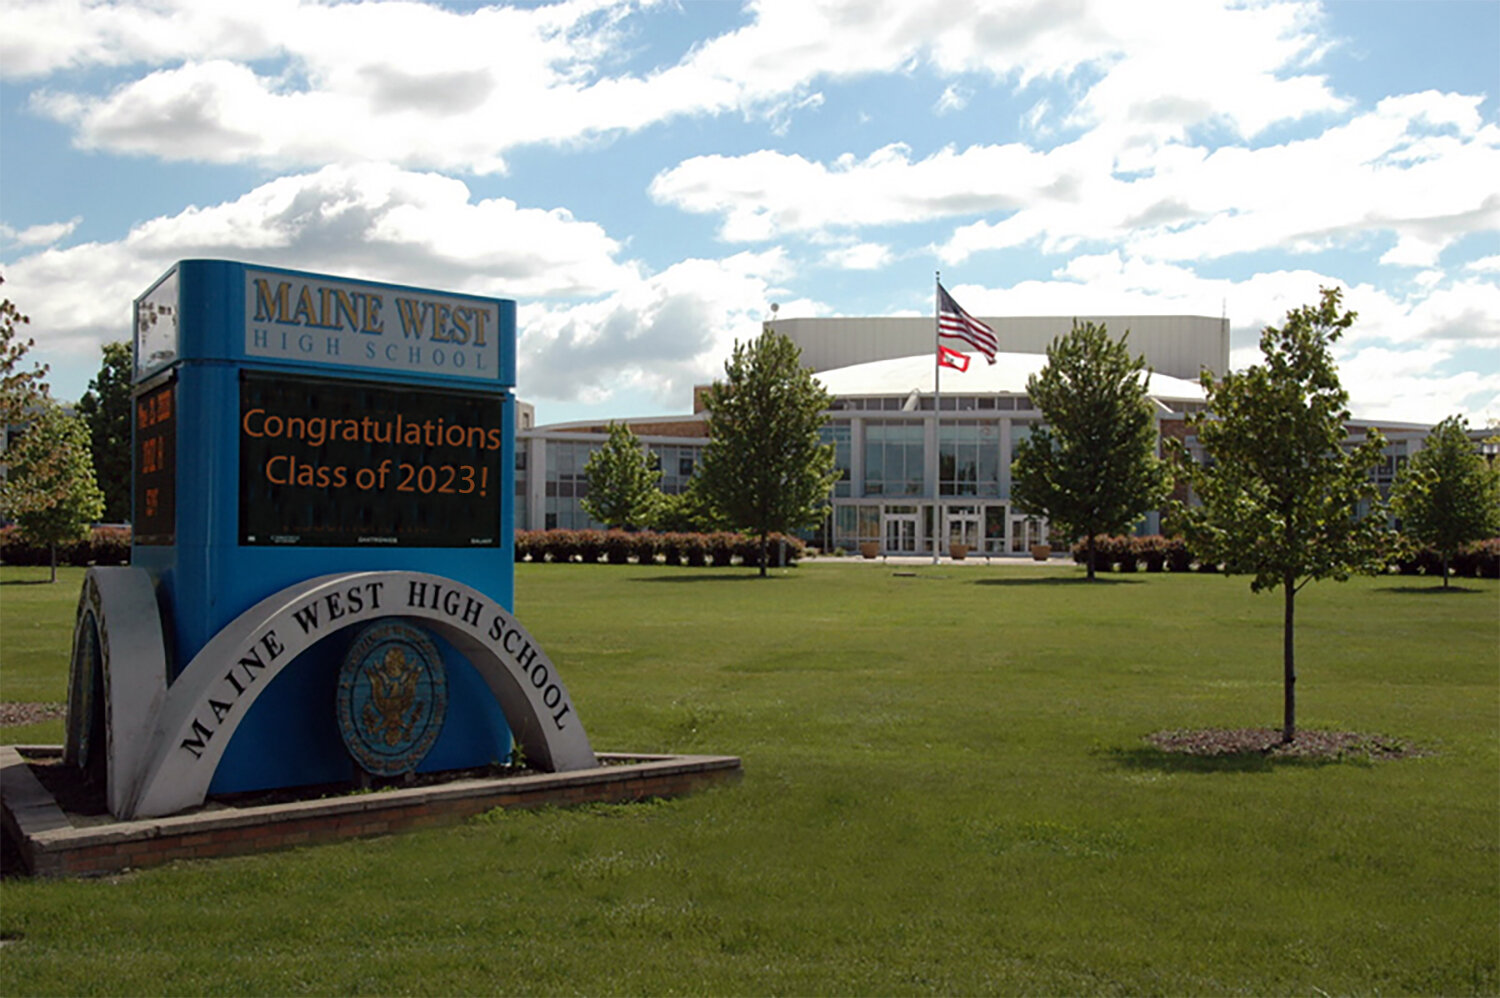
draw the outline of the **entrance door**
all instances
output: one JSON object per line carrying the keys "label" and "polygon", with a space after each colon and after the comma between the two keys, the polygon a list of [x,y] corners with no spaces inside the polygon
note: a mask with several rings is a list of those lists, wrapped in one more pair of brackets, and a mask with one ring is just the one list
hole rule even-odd
{"label": "entrance door", "polygon": [[1030,550],[1031,545],[1042,543],[1044,538],[1043,525],[1041,519],[1030,517],[1013,517],[1011,521],[1011,543],[1010,548],[1013,553],[1024,553]]}
{"label": "entrance door", "polygon": [[969,551],[982,551],[982,525],[978,510],[973,507],[952,507],[948,510],[946,535],[950,552],[954,544],[965,544]]}
{"label": "entrance door", "polygon": [[884,517],[883,535],[884,539],[884,551],[888,554],[914,554],[917,550],[917,534],[918,518],[915,513],[905,514],[895,514],[887,513]]}

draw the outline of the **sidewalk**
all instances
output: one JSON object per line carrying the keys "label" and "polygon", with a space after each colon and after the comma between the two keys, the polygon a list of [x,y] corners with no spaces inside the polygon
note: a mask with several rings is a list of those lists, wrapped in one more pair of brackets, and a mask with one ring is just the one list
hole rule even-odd
{"label": "sidewalk", "polygon": [[[963,559],[956,560],[946,556],[940,556],[936,565],[964,568],[972,566],[1058,568],[1075,567],[1071,555],[1054,556],[1044,561],[1036,561],[1030,555],[994,555],[987,558],[982,555],[971,555]],[[808,557],[799,560],[798,565],[837,564],[847,564],[886,565],[908,567],[932,566],[934,562],[930,553],[881,556],[870,559],[857,555],[838,557],[830,556]]]}

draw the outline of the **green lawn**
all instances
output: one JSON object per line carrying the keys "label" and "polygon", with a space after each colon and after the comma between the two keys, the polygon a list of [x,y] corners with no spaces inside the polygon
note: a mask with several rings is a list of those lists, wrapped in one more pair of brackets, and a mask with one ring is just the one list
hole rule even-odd
{"label": "green lawn", "polygon": [[[1246,580],[1199,575],[1113,575],[1090,587],[1073,568],[924,567],[907,577],[889,565],[813,563],[760,580],[738,570],[519,565],[517,614],[557,661],[597,750],[725,752],[744,757],[742,784],[664,803],[492,815],[452,830],[164,868],[98,881],[0,884],[0,993],[444,993],[808,994],[1011,993],[1494,994],[1500,991],[1500,583],[1465,579],[1444,595],[1428,579],[1388,577],[1309,586],[1298,599],[1301,723],[1406,738],[1430,754],[1394,762],[1192,761],[1152,751],[1142,737],[1161,728],[1277,726],[1280,719],[1280,594],[1251,596]],[[0,692],[5,700],[60,700],[77,575],[55,586],[0,586]]]}

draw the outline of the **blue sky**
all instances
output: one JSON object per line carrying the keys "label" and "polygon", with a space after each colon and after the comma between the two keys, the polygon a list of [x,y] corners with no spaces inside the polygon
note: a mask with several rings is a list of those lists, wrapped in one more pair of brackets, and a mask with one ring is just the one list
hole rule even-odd
{"label": "blue sky", "polygon": [[130,302],[177,258],[218,257],[518,299],[521,328],[519,390],[543,422],[689,411],[692,385],[718,376],[733,341],[754,336],[773,301],[783,317],[930,313],[934,270],[969,311],[982,315],[1228,313],[1236,367],[1255,361],[1258,331],[1333,284],[1361,317],[1336,351],[1356,416],[1428,423],[1459,412],[1476,424],[1500,420],[1500,10],[1498,0],[1338,0],[1299,2],[774,0],[756,3],[575,1],[497,6],[409,3],[0,0],[0,273],[31,324],[57,397],[76,400],[98,368],[102,343],[128,336]]}

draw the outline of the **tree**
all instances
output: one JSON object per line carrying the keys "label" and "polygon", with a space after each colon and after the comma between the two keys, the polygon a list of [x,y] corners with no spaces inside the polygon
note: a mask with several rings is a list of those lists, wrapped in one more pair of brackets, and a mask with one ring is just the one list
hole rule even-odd
{"label": "tree", "polygon": [[683,491],[677,494],[658,494],[651,525],[652,529],[664,532],[705,532],[719,529],[722,525],[718,520],[711,505],[703,494],[700,476],[694,475],[688,481]]}
{"label": "tree", "polygon": [[712,384],[704,399],[709,415],[709,440],[698,473],[703,495],[722,520],[759,538],[761,577],[766,575],[768,536],[774,532],[788,532],[817,524],[823,516],[835,476],[833,447],[821,442],[820,431],[832,398],[800,362],[800,350],[786,337],[767,330],[748,344],[737,343],[725,366],[726,380]]}
{"label": "tree", "polygon": [[42,500],[29,494],[30,488],[24,481],[16,481],[7,468],[13,457],[8,452],[12,427],[19,428],[37,408],[49,399],[49,389],[44,380],[48,369],[45,365],[33,364],[29,370],[24,367],[25,356],[34,343],[34,339],[19,340],[18,327],[29,324],[30,318],[21,312],[11,300],[5,298],[0,304],[0,455],[7,464],[0,472],[0,515],[12,519],[20,509],[27,508]]}
{"label": "tree", "polygon": [[1356,319],[1356,312],[1340,312],[1341,291],[1322,288],[1320,303],[1290,310],[1282,328],[1266,327],[1259,343],[1265,361],[1215,383],[1207,371],[1202,378],[1209,410],[1188,419],[1210,461],[1194,465],[1178,446],[1200,505],[1192,508],[1176,503],[1173,519],[1181,524],[1190,547],[1204,560],[1223,563],[1229,572],[1252,574],[1251,591],[1283,590],[1283,742],[1295,739],[1295,595],[1310,581],[1327,578],[1343,581],[1355,572],[1374,573],[1383,568],[1385,530],[1378,492],[1369,471],[1380,462],[1384,439],[1374,430],[1362,442],[1346,450],[1347,396],[1340,383],[1329,348]]}
{"label": "tree", "polygon": [[13,302],[7,298],[0,302],[0,419],[4,419],[0,431],[24,420],[29,409],[38,404],[48,396],[48,385],[43,381],[48,369],[46,365],[34,365],[29,371],[22,367],[25,355],[34,344],[34,339],[18,340],[18,327],[29,324],[30,317],[21,313]]}
{"label": "tree", "polygon": [[1086,537],[1088,579],[1095,579],[1096,536],[1124,532],[1160,503],[1165,493],[1164,465],[1156,455],[1158,435],[1147,389],[1150,374],[1143,356],[1131,357],[1125,339],[1114,341],[1101,324],[1075,322],[1071,333],[1048,346],[1046,367],[1028,379],[1028,394],[1041,413],[1045,424],[1017,444],[1012,466],[1012,498],[1025,513],[1045,516],[1071,534]]}
{"label": "tree", "polygon": [[105,500],[104,520],[121,523],[131,518],[131,385],[133,370],[131,346],[127,341],[104,344],[102,366],[77,406],[78,412],[89,426],[92,444],[93,467]]}
{"label": "tree", "polygon": [[625,423],[609,424],[609,439],[602,447],[592,453],[585,467],[588,483],[588,494],[582,501],[583,508],[592,518],[612,527],[631,527],[646,524],[652,520],[661,472],[655,466],[654,456],[647,453],[634,433]]}
{"label": "tree", "polygon": [[93,474],[88,427],[81,419],[66,414],[55,402],[47,401],[36,412],[21,439],[11,448],[10,475],[24,501],[8,509],[28,538],[51,549],[51,581],[56,582],[57,544],[88,536],[89,525],[102,515],[104,503]]}
{"label": "tree", "polygon": [[1465,543],[1500,534],[1500,475],[1487,465],[1468,437],[1466,420],[1453,415],[1436,426],[1420,451],[1409,460],[1392,493],[1392,508],[1402,522],[1401,529],[1410,539],[1435,549],[1441,555],[1444,589],[1449,588],[1448,569],[1451,559]]}

